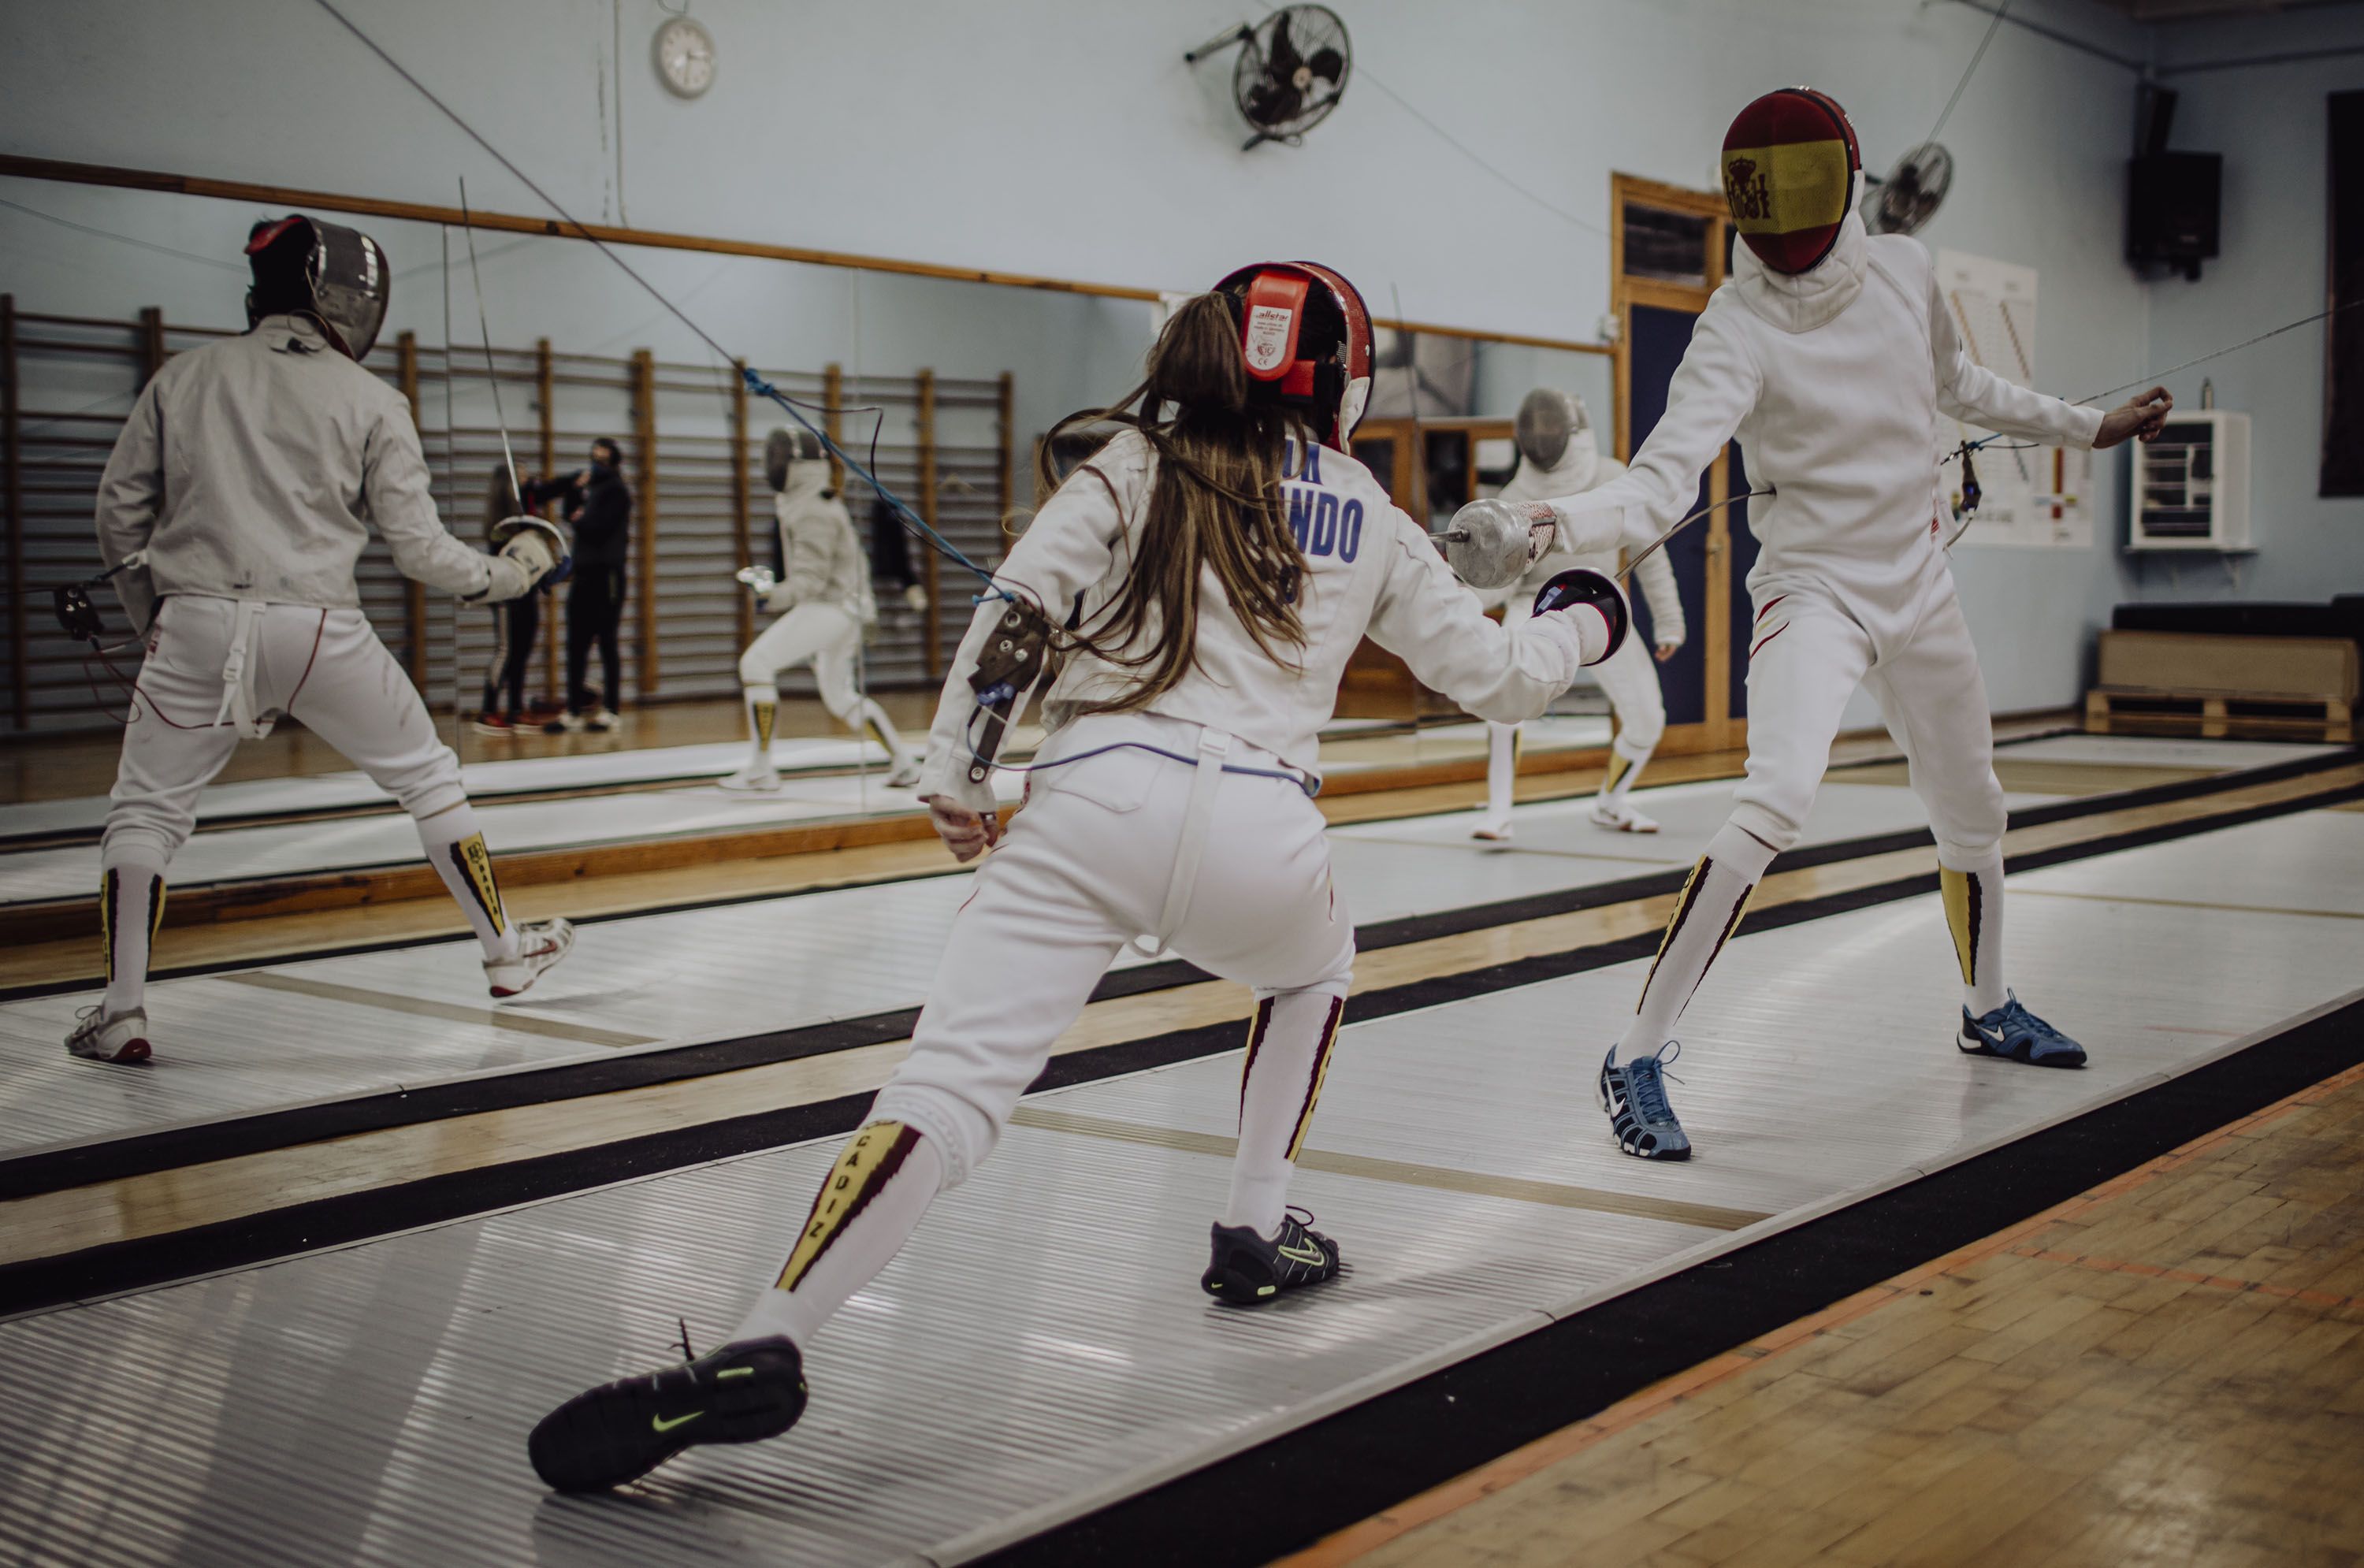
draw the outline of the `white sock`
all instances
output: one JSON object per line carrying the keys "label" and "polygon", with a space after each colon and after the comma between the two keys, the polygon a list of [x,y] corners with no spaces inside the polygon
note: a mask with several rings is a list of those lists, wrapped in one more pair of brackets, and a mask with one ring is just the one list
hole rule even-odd
{"label": "white sock", "polygon": [[1228,1203],[1221,1222],[1226,1227],[1250,1227],[1269,1239],[1281,1226],[1290,1175],[1321,1092],[1345,1002],[1344,988],[1288,992],[1260,999],[1243,1066],[1238,1141]]}
{"label": "white sock", "polygon": [[427,855],[466,917],[482,945],[487,962],[509,962],[519,955],[519,938],[505,911],[494,867],[471,805],[464,803],[416,822]]}
{"label": "white sock", "polygon": [[883,1269],[905,1243],[942,1185],[944,1168],[935,1146],[909,1125],[892,1121],[873,1123],[858,1130],[825,1178],[792,1253],[774,1287],[764,1291],[727,1342],[784,1335],[803,1350],[831,1315]]}
{"label": "white sock", "polygon": [[757,771],[773,766],[771,750],[776,716],[777,697],[776,688],[749,685],[743,688],[752,748],[750,767]]}
{"label": "white sock", "polygon": [[1739,922],[1750,895],[1776,852],[1737,826],[1728,822],[1714,837],[1684,887],[1643,991],[1634,1019],[1618,1043],[1621,1061],[1655,1053],[1672,1037],[1677,1019]]}
{"label": "white sock", "polygon": [[1611,745],[1611,758],[1600,792],[1600,802],[1604,806],[1622,806],[1628,793],[1650,759],[1654,747],[1631,748],[1621,735]]}
{"label": "white sock", "polygon": [[1507,820],[1513,806],[1520,726],[1489,722],[1487,727],[1489,734],[1488,816],[1494,820]]}
{"label": "white sock", "polygon": [[1963,975],[1966,1006],[1974,1017],[1981,1017],[2004,1004],[2007,995],[2002,977],[2002,931],[2003,901],[2003,860],[1999,845],[1979,855],[1966,855],[1939,847],[1941,894]]}
{"label": "white sock", "polygon": [[107,855],[102,867],[101,916],[106,966],[106,984],[101,1016],[112,1018],[144,1005],[144,979],[165,900],[164,866],[162,862],[117,851]]}

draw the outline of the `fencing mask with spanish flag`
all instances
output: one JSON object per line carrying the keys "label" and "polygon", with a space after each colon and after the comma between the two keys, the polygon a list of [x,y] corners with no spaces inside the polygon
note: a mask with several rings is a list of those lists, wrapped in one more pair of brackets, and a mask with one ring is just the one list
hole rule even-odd
{"label": "fencing mask with spanish flag", "polygon": [[1845,217],[1855,206],[1861,160],[1857,136],[1843,108],[1828,95],[1808,87],[1790,87],[1767,94],[1745,106],[1732,123],[1723,144],[1722,171],[1731,216],[1741,238],[1767,268],[1787,274],[1805,273],[1831,253]]}

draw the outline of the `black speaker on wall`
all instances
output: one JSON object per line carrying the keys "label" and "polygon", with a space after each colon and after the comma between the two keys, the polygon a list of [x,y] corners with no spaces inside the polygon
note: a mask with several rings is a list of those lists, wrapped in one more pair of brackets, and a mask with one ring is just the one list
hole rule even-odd
{"label": "black speaker on wall", "polygon": [[2126,257],[2139,270],[2160,264],[2196,281],[2202,261],[2218,256],[2222,154],[2178,151],[2152,151],[2129,161]]}

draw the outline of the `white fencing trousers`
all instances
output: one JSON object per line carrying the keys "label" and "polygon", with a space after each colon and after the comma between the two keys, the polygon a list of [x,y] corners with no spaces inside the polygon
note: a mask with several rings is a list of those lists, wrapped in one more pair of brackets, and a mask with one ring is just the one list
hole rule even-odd
{"label": "white fencing trousers", "polygon": [[[901,1121],[937,1141],[945,1158],[947,1185],[960,1182],[985,1158],[1057,1038],[1078,1016],[1098,979],[1129,939],[1157,932],[1173,895],[1194,793],[1210,774],[1203,852],[1169,942],[1176,952],[1203,970],[1253,988],[1260,999],[1316,991],[1344,997],[1355,955],[1353,927],[1332,885],[1323,817],[1299,788],[1284,780],[1211,770],[1127,747],[1035,773],[1029,802],[975,879],[975,887],[954,921],[909,1057],[875,1102],[871,1119]],[[1152,715],[1086,717],[1060,728],[1040,758],[1050,763],[1132,737],[1190,759],[1199,757],[1201,727]],[[1281,767],[1270,754],[1231,739],[1226,761],[1233,766]]]}
{"label": "white fencing trousers", "polygon": [[[836,604],[810,601],[794,606],[748,644],[740,661],[740,676],[751,701],[769,700],[781,672],[809,662],[821,703],[831,716],[859,732],[865,723],[875,728],[898,768],[908,763],[910,756],[899,734],[880,706],[862,695],[855,681],[863,628],[853,614]],[[755,738],[760,750],[767,751],[768,735]]]}
{"label": "white fencing trousers", "polygon": [[240,719],[288,713],[368,774],[417,818],[466,803],[457,758],[438,738],[418,690],[360,611],[175,595],[160,606],[138,682],[102,844],[102,862],[128,858],[149,864],[167,864],[193,830],[197,795],[228,762],[240,738]]}
{"label": "white fencing trousers", "polygon": [[[1665,725],[1665,707],[1657,672],[1649,649],[1637,628],[1630,628],[1624,642],[1610,659],[1585,668],[1578,680],[1589,677],[1607,696],[1618,721],[1618,747],[1630,763],[1645,762],[1662,737]],[[1506,817],[1511,808],[1515,766],[1514,739],[1521,726],[1489,723],[1489,809],[1496,817]],[[1503,625],[1513,627],[1532,616],[1532,601],[1515,592],[1504,606]]]}
{"label": "white fencing trousers", "polygon": [[1911,635],[1891,650],[1877,651],[1868,633],[1829,597],[1810,587],[1769,587],[1758,596],[1747,680],[1749,756],[1731,821],[1778,852],[1796,843],[1824,773],[1846,703],[1859,684],[1874,693],[1888,728],[1907,757],[1910,783],[1928,811],[1942,865],[1961,871],[1979,868],[2000,842],[2007,822],[2003,794],[1992,766],[1992,724],[1977,655],[1949,574],[1931,584],[1928,604]]}

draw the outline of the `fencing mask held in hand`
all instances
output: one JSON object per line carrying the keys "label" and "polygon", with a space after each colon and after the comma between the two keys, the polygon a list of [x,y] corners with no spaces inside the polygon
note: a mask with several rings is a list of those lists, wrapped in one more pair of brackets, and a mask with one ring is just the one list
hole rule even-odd
{"label": "fencing mask held in hand", "polygon": [[250,329],[267,316],[284,313],[307,315],[317,321],[334,347],[357,361],[369,354],[385,319],[390,295],[390,269],[385,254],[374,239],[358,231],[299,214],[255,224],[245,250],[253,279],[246,299]]}
{"label": "fencing mask held in hand", "polygon": [[1572,439],[1589,430],[1589,415],[1580,397],[1556,388],[1537,387],[1527,395],[1517,412],[1514,428],[1517,445],[1524,462],[1547,471],[1562,463]]}
{"label": "fencing mask held in hand", "polygon": [[1745,106],[1732,123],[1723,142],[1722,166],[1727,203],[1739,236],[1767,268],[1788,275],[1808,272],[1830,253],[1853,201],[1861,159],[1856,134],[1844,110],[1828,95],[1807,87],[1790,87],[1767,94]]}
{"label": "fencing mask held in hand", "polygon": [[775,493],[787,490],[792,465],[800,462],[821,461],[827,456],[820,439],[808,430],[782,427],[774,428],[767,436],[764,451],[764,471],[767,483]]}

